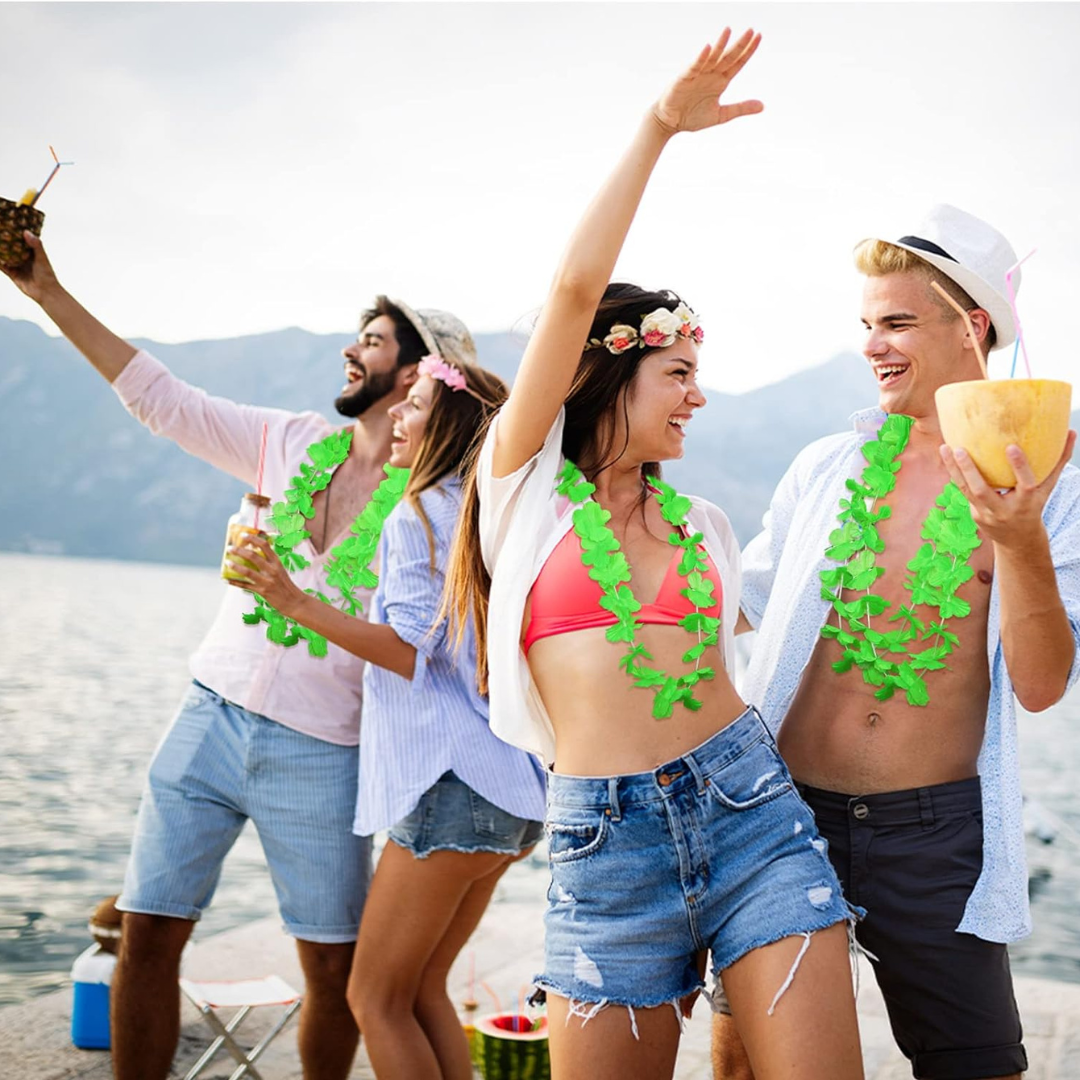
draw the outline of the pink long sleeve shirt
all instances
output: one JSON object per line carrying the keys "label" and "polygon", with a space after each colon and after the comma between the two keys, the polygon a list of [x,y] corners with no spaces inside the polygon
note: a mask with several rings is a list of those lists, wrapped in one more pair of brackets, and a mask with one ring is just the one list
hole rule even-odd
{"label": "pink long sleeve shirt", "polygon": [[[288,649],[267,641],[265,624],[247,626],[240,616],[255,609],[250,593],[222,584],[222,601],[214,622],[189,662],[192,676],[228,700],[290,728],[334,744],[350,746],[358,743],[364,661],[330,643],[326,658],[310,657],[305,641]],[[215,397],[180,380],[150,354],[140,350],[112,385],[127,410],[154,434],[167,437],[189,453],[255,488],[263,422],[268,424],[263,490],[273,501],[279,501],[311,445],[338,430],[321,415],[250,406]],[[292,575],[299,587],[325,590],[324,566],[333,542],[319,555],[305,539],[296,550],[310,560],[310,566]],[[205,523],[208,529],[218,528],[224,541],[226,521]],[[358,514],[370,493],[355,507]],[[366,611],[370,596],[362,594]]]}

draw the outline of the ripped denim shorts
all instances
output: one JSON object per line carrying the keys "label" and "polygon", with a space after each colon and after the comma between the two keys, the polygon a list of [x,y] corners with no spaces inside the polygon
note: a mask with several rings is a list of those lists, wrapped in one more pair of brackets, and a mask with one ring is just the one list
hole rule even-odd
{"label": "ripped denim shorts", "polygon": [[541,822],[519,818],[492,803],[470,787],[451,771],[447,771],[420,798],[413,810],[390,828],[387,838],[419,859],[426,858],[436,851],[448,850],[466,853],[489,852],[517,855],[536,844],[542,834]]}
{"label": "ripped denim shorts", "polygon": [[694,954],[709,948],[714,976],[753,949],[792,935],[803,936],[855,917],[845,900],[812,814],[798,793],[769,733],[756,710],[751,707],[735,721],[686,755],[649,772],[606,778],[549,774],[546,824],[551,874],[545,925],[545,971],[535,979],[537,986],[577,1003],[620,1004],[642,1009],[672,1002],[702,986]]}

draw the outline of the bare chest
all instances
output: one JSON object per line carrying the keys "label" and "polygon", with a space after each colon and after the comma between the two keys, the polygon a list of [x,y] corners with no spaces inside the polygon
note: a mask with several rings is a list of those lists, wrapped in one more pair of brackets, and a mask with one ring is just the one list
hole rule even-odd
{"label": "bare chest", "polygon": [[321,554],[338,543],[370,498],[373,491],[383,477],[381,472],[372,473],[359,467],[352,458],[348,458],[333,473],[329,486],[313,497],[314,516],[308,527],[311,534],[311,543],[317,554]]}

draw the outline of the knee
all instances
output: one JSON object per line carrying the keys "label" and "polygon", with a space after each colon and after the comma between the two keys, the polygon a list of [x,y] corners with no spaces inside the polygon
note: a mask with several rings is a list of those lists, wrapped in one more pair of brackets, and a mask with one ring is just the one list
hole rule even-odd
{"label": "knee", "polygon": [[344,995],[352,966],[354,947],[353,943],[333,944],[298,941],[298,948],[307,991],[315,995]]}
{"label": "knee", "polygon": [[346,996],[350,1010],[361,1031],[373,1024],[381,1024],[394,1018],[412,1014],[416,1006],[419,990],[415,980],[404,973],[385,969],[366,971],[353,977],[349,983]]}
{"label": "knee", "polygon": [[130,965],[142,968],[179,969],[180,958],[193,927],[192,920],[163,916],[124,912],[122,918],[122,926],[118,962],[122,965]]}

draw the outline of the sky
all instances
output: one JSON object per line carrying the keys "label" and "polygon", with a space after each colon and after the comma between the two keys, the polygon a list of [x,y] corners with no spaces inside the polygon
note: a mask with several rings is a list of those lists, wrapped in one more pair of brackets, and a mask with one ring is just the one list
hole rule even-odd
{"label": "sky", "polygon": [[[1071,317],[1080,287],[1078,192],[1080,171],[1080,4],[1072,3],[488,3],[0,4],[0,16],[8,99],[0,157],[0,194],[15,199],[44,180],[52,164],[48,146],[70,161],[42,198],[46,247],[64,286],[119,334],[173,342],[230,337],[296,326],[320,333],[355,331],[358,312],[379,292],[456,312],[476,331],[529,330],[576,219],[616,160],[650,103],[724,25],[761,30],[763,46],[729,90],[729,99],[761,98],[766,112],[710,131],[676,136],[659,164],[617,268],[617,278],[677,291],[701,314],[707,337],[700,361],[705,385],[735,393],[770,383],[861,345],[860,280],[849,253],[862,237],[909,235],[931,203],[951,202],[997,225],[1021,255],[1038,248],[1026,265],[1018,307],[1035,376],[1069,378],[1074,365]],[[0,314],[55,328],[31,302],[0,280]],[[994,354],[991,373],[1008,374],[1009,350]]]}

